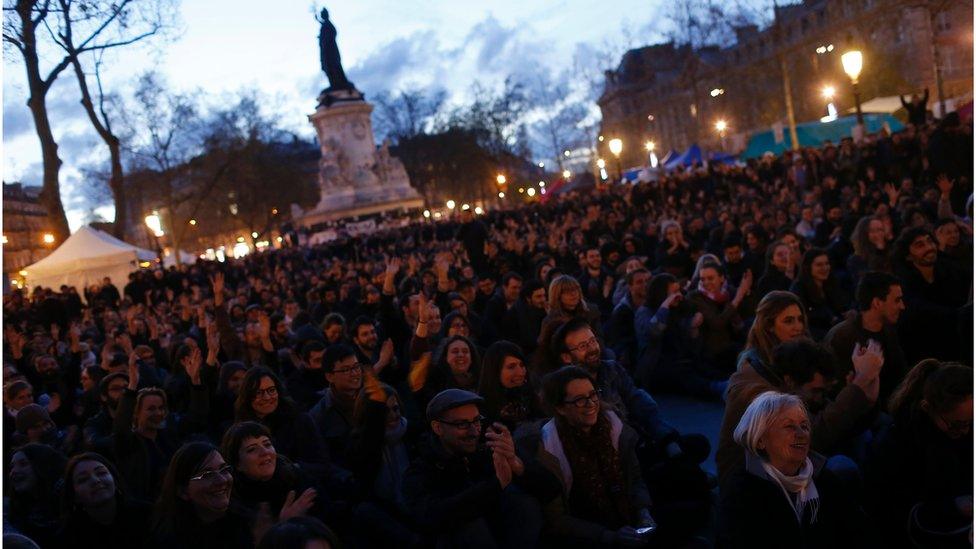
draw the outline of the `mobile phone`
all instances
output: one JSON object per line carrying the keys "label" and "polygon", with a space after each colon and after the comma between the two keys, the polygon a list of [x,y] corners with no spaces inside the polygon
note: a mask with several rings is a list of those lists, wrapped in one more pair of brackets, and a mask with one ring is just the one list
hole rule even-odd
{"label": "mobile phone", "polygon": [[652,525],[650,526],[644,527],[636,529],[636,533],[639,535],[647,535],[654,532],[657,528],[657,525]]}

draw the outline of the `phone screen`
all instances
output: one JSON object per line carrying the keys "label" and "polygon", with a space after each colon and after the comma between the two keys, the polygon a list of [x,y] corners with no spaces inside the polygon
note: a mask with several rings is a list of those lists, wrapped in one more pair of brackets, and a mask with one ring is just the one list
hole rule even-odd
{"label": "phone screen", "polygon": [[658,526],[654,525],[650,526],[636,529],[636,533],[640,535],[643,535],[651,533],[655,531],[657,527]]}

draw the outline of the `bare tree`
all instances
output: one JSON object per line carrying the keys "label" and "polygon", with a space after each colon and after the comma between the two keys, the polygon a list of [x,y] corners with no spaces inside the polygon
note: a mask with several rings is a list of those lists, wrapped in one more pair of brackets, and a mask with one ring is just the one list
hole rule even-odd
{"label": "bare tree", "polygon": [[529,88],[528,95],[533,107],[532,118],[536,118],[530,127],[543,145],[548,157],[555,159],[560,171],[563,171],[564,151],[585,144],[587,140],[586,130],[581,124],[587,115],[587,107],[580,98],[574,96],[574,90],[570,89],[566,75],[558,80],[553,79],[547,71],[540,70]]}
{"label": "bare tree", "polygon": [[[62,162],[58,154],[58,148],[47,112],[46,95],[62,71],[70,65],[73,57],[90,52],[102,51],[130,44],[142,38],[137,35],[121,36],[117,33],[127,27],[130,11],[126,8],[132,0],[123,0],[113,8],[94,10],[97,3],[90,1],[78,3],[77,18],[69,11],[64,11],[61,3],[54,0],[4,0],[3,40],[6,47],[14,48],[20,55],[26,72],[29,97],[27,101],[41,146],[43,166],[43,182],[40,200],[48,212],[56,240],[63,241],[70,233],[60,193],[59,173]],[[41,60],[51,49],[47,41],[56,42],[66,29],[73,29],[75,35],[73,53],[65,53],[48,71],[41,68]],[[83,21],[79,28],[73,25]],[[92,8],[91,16],[86,12]]]}
{"label": "bare tree", "polygon": [[398,143],[401,139],[413,137],[431,129],[437,116],[441,113],[447,94],[442,90],[430,92],[418,89],[416,90],[402,90],[396,93],[383,92],[377,95],[373,100],[376,107],[373,113],[374,128],[377,134],[384,138],[389,138],[394,144]]}

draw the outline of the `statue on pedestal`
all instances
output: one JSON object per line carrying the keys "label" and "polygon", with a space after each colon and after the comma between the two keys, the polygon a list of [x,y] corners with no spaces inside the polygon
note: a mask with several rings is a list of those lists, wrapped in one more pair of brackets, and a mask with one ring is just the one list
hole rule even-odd
{"label": "statue on pedestal", "polygon": [[320,16],[315,18],[321,25],[319,37],[320,59],[321,67],[329,80],[330,86],[321,92],[319,96],[319,105],[328,107],[336,101],[351,100],[363,100],[363,94],[356,89],[354,85],[346,76],[341,63],[341,59],[336,39],[337,35],[337,30],[330,20],[327,9],[322,8]]}

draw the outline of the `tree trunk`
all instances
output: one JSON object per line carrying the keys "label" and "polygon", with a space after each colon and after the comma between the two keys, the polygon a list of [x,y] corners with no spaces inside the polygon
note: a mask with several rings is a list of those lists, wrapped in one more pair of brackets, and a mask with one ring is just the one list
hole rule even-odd
{"label": "tree trunk", "polygon": [[62,163],[58,155],[58,147],[53,135],[46,107],[46,93],[57,74],[65,67],[66,63],[61,64],[53,70],[47,81],[41,76],[40,71],[34,23],[31,17],[33,4],[29,2],[19,2],[16,9],[21,20],[22,52],[24,59],[30,95],[27,104],[30,109],[42,150],[43,168],[43,183],[39,201],[46,209],[55,239],[56,245],[62,242],[71,234],[60,195],[59,172]]}

